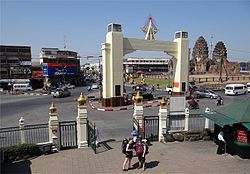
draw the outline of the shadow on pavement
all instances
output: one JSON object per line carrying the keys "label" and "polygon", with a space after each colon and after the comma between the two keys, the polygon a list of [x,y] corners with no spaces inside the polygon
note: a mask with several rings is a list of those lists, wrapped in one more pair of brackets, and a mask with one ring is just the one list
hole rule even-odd
{"label": "shadow on pavement", "polygon": [[30,160],[25,160],[23,161],[16,162],[10,163],[5,163],[1,164],[1,173],[11,174],[15,173],[16,174],[31,174],[30,166],[31,164]]}
{"label": "shadow on pavement", "polygon": [[161,162],[157,161],[149,161],[151,162],[146,162],[145,167],[148,168],[153,168],[157,166],[159,166],[157,165]]}
{"label": "shadow on pavement", "polygon": [[96,150],[97,155],[99,153],[107,152],[106,151],[113,149],[112,147],[107,144],[110,142],[112,142],[116,140],[114,139],[108,139],[110,140],[106,140],[101,142],[100,141]]}

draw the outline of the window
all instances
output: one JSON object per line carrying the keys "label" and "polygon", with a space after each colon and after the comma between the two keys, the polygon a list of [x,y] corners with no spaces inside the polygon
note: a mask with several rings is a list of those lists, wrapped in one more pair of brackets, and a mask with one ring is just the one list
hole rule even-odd
{"label": "window", "polygon": [[182,32],[182,38],[188,38],[188,32]]}
{"label": "window", "polygon": [[115,85],[115,96],[121,96],[120,89],[120,85]]}

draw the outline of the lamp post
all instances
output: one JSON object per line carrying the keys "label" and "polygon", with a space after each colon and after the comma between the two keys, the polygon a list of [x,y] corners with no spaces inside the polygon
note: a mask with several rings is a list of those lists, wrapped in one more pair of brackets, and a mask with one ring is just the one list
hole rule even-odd
{"label": "lamp post", "polygon": [[102,99],[102,74],[101,71],[102,73],[101,68],[101,60],[102,56],[99,56],[99,83],[100,97],[100,102]]}

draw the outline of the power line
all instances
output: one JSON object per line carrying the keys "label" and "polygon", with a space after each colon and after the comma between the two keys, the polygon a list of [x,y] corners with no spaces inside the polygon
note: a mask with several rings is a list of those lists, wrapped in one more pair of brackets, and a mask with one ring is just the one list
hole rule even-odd
{"label": "power line", "polygon": [[241,50],[235,49],[228,49],[228,50],[237,52],[248,53],[249,55],[250,51]]}

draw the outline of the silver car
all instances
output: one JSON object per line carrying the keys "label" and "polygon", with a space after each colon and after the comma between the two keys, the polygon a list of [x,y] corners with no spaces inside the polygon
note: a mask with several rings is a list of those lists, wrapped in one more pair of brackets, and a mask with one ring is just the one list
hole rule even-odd
{"label": "silver car", "polygon": [[202,89],[198,91],[194,91],[196,92],[194,94],[196,98],[210,98],[214,99],[218,98],[218,96],[214,91],[206,89]]}
{"label": "silver car", "polygon": [[55,92],[54,91],[53,96],[54,98],[59,97],[65,97],[70,96],[70,91],[66,88],[57,88]]}

